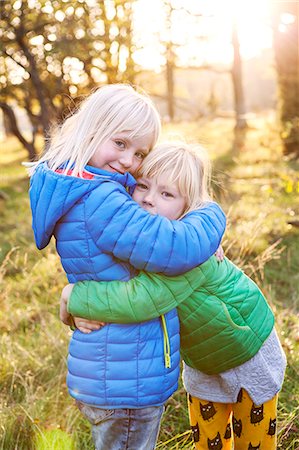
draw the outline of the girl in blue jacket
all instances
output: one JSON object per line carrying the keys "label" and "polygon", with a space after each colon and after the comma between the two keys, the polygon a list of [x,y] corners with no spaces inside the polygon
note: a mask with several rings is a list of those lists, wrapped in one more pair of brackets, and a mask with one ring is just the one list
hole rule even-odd
{"label": "girl in blue jacket", "polygon": [[[133,175],[157,140],[160,129],[159,116],[149,99],[128,86],[116,84],[105,86],[97,90],[84,101],[76,112],[57,129],[45,154],[31,168],[30,197],[35,240],[39,249],[46,247],[54,235],[56,242],[56,248],[69,281],[94,280],[98,281],[127,280],[137,275],[139,269],[173,275],[183,273],[208,259],[218,248],[225,226],[225,216],[217,204],[209,202],[180,221],[172,221],[164,217],[150,214],[133,201],[130,195],[135,185]],[[85,334],[77,330],[73,333],[69,348],[67,384],[71,395],[76,399],[82,412],[88,416],[93,425],[93,436],[97,449],[129,449],[148,450],[154,448],[164,403],[177,388],[179,372],[179,326],[177,312],[173,310],[161,317],[143,323],[126,325],[110,324],[90,334]]]}
{"label": "girl in blue jacket", "polygon": [[[73,286],[69,285],[63,290],[62,303],[62,316],[67,319],[66,302],[70,313],[87,318],[126,323],[153,318],[177,306],[181,323],[181,353],[185,362],[183,378],[188,397],[190,419],[196,450],[231,450],[233,445],[235,450],[276,450],[276,432],[277,394],[282,385],[286,360],[274,327],[274,316],[260,290],[247,276],[226,259],[220,264],[213,256],[209,261],[194,270],[179,277],[167,277],[143,272],[128,282],[97,282],[89,281],[77,284],[68,301]],[[152,214],[161,214],[171,219],[181,218],[207,200],[206,165],[202,149],[184,144],[167,143],[157,146],[145,160],[139,171],[133,199]],[[95,325],[75,317],[75,324],[86,329]]]}

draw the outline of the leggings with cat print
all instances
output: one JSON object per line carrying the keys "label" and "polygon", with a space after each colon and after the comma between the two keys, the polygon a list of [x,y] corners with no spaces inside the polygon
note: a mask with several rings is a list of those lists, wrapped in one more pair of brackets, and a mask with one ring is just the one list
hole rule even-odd
{"label": "leggings with cat print", "polygon": [[230,450],[234,447],[234,450],[275,450],[277,446],[276,419],[277,409],[277,395],[269,401],[260,405],[255,405],[245,390],[241,389],[238,396],[237,402],[229,404],[212,402],[201,400],[188,394],[188,403],[190,423],[193,435],[194,444],[197,450]]}

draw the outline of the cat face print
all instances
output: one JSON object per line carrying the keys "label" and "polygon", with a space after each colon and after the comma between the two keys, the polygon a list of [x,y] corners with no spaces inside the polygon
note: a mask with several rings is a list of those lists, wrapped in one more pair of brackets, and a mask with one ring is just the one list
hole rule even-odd
{"label": "cat face print", "polygon": [[230,439],[232,434],[231,431],[231,426],[229,423],[226,428],[225,434],[224,435],[224,439]]}
{"label": "cat face print", "polygon": [[216,414],[216,410],[213,403],[211,402],[204,404],[203,405],[200,401],[200,409],[201,415],[204,420],[208,420],[211,418]]}
{"label": "cat face print", "polygon": [[199,442],[200,438],[200,433],[198,423],[195,424],[197,425],[191,426],[191,428],[193,439],[194,443]]}
{"label": "cat face print", "polygon": [[237,397],[237,402],[241,403],[243,398],[242,388],[241,390],[240,388],[240,390]]}
{"label": "cat face print", "polygon": [[241,418],[240,420],[236,419],[233,415],[233,429],[234,433],[237,437],[241,437],[242,429],[242,422]]}
{"label": "cat face print", "polygon": [[258,423],[262,421],[264,417],[263,410],[264,412],[264,408],[263,404],[258,406],[253,403],[253,404],[251,409],[250,418],[251,423]]}
{"label": "cat face print", "polygon": [[267,434],[271,436],[274,436],[276,433],[276,418],[272,419],[270,417],[269,423],[268,432]]}
{"label": "cat face print", "polygon": [[257,445],[259,446],[254,446],[250,443],[249,442],[248,450],[259,450],[260,448],[260,444]]}
{"label": "cat face print", "polygon": [[223,447],[222,441],[220,435],[220,433],[218,432],[215,438],[211,440],[208,438],[207,442],[208,444],[208,449],[211,450],[221,450]]}

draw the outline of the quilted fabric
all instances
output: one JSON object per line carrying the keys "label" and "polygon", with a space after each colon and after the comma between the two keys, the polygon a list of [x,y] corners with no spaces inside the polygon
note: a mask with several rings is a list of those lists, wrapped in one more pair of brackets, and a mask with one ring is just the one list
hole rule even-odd
{"label": "quilted fabric", "polygon": [[231,262],[226,258],[220,264],[213,255],[207,262],[185,274],[174,278],[141,272],[137,277],[127,282],[82,282],[75,285],[68,306],[69,312],[82,317],[103,320],[111,320],[115,322],[136,322],[156,317],[178,306],[181,329],[181,355],[188,365],[208,374],[216,374],[237,366],[247,361],[256,354],[273,329],[274,323],[274,316],[262,293],[256,284]]}
{"label": "quilted fabric", "polygon": [[[225,227],[225,216],[215,203],[208,204],[198,212],[191,214],[182,221],[170,221],[165,218],[148,214],[133,201],[128,192],[134,185],[134,179],[129,174],[121,175],[89,167],[85,168],[96,176],[92,179],[82,179],[50,171],[46,164],[41,164],[31,179],[30,192],[34,235],[38,248],[44,248],[54,235],[61,262],[70,282],[85,280],[128,280],[142,269],[175,275],[190,269],[207,259],[217,249]],[[170,311],[165,317],[171,347],[171,368],[166,368],[164,364],[163,333],[160,318],[155,318],[142,324],[126,325],[110,324],[98,331],[88,334],[82,334],[78,330],[74,332],[69,348],[67,384],[71,395],[78,400],[103,408],[143,407],[162,404],[176,390],[179,373],[179,325],[176,311]]]}

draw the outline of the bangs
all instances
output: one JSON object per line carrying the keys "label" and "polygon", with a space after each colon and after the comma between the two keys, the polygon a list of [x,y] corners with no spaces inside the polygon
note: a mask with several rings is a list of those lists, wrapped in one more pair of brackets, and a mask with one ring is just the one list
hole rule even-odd
{"label": "bangs", "polygon": [[186,156],[186,151],[178,146],[171,144],[172,146],[161,144],[155,148],[145,160],[139,170],[140,175],[150,178],[158,178],[166,173],[169,183],[175,183],[179,180],[184,180],[191,164],[190,157]]}
{"label": "bangs", "polygon": [[174,161],[169,158],[163,160],[157,161],[151,161],[146,159],[138,171],[138,175],[147,178],[156,178],[158,179],[166,174],[167,174],[167,179],[170,184],[175,183],[183,177],[184,177],[184,173],[180,165],[178,160]]}
{"label": "bangs", "polygon": [[144,137],[147,136],[152,135],[152,145],[155,144],[159,136],[161,128],[160,119],[156,111],[152,109],[149,105],[140,103],[134,108],[129,108],[124,111],[125,115],[120,125],[122,131],[127,131],[131,139]]}

